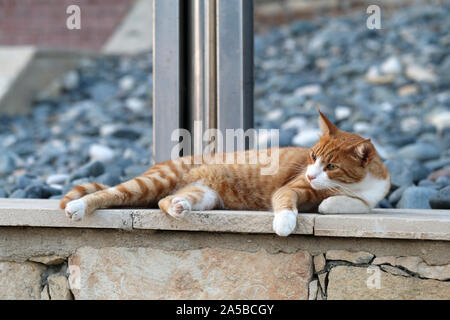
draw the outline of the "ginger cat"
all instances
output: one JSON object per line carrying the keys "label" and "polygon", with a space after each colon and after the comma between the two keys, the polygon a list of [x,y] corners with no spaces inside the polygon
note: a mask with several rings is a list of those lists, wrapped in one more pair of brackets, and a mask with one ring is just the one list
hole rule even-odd
{"label": "ginger cat", "polygon": [[[298,212],[317,211],[326,214],[369,212],[387,193],[390,187],[390,175],[369,139],[364,139],[358,135],[342,131],[333,124],[319,111],[319,121],[322,132],[319,142],[310,149],[305,148],[289,147],[279,149],[279,169],[274,175],[260,175],[261,164],[194,164],[193,155],[156,164],[140,176],[114,187],[110,187],[95,183],[88,183],[74,187],[60,202],[60,206],[72,220],[80,220],[97,209],[118,206],[153,206],[157,203],[161,210],[175,218],[182,218],[192,210],[208,210],[222,208],[236,210],[274,210],[273,230],[280,236],[286,236],[294,232]],[[213,156],[223,157],[222,153]],[[241,151],[250,156],[248,151]]]}

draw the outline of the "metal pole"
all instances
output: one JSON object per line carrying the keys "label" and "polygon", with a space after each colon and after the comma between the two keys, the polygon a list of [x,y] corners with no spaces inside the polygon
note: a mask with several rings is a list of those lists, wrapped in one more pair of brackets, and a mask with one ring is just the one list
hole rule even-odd
{"label": "metal pole", "polygon": [[217,46],[216,11],[216,0],[206,1],[206,21],[205,19],[206,29],[205,40],[207,44],[206,47],[206,51],[208,54],[208,60],[205,66],[208,77],[208,86],[205,94],[206,100],[209,105],[206,109],[206,113],[210,128],[217,128],[217,57],[216,55],[217,51],[216,44]]}
{"label": "metal pole", "polygon": [[183,62],[182,31],[183,19],[182,12],[179,0],[153,0],[153,22],[154,26],[153,31],[153,64],[154,68],[153,73],[153,158],[155,162],[159,162],[171,159],[171,150],[178,143],[172,141],[171,136],[175,130],[183,127],[182,122],[184,104],[182,85],[183,87]]}
{"label": "metal pole", "polygon": [[[171,149],[176,143],[170,140],[173,130],[186,127],[193,135],[194,121],[201,121],[203,131],[209,128],[218,128],[225,134],[225,129],[247,129],[253,127],[253,0],[154,0],[154,154],[155,162],[170,159]],[[192,145],[201,143],[201,137],[193,137]],[[190,150],[184,150],[186,155]]]}
{"label": "metal pole", "polygon": [[[217,128],[217,108],[216,97],[217,93],[216,78],[216,0],[189,0],[188,26],[188,35],[189,39],[188,48],[188,78],[189,88],[188,125],[190,132],[194,134],[193,145],[193,150],[195,154],[202,150],[205,143],[200,135],[208,129],[213,128]],[[193,130],[194,121],[200,121],[202,132],[197,132]],[[196,150],[195,145],[201,145]]]}
{"label": "metal pole", "polygon": [[217,0],[217,73],[218,129],[222,130],[229,129],[243,128],[244,130],[253,127],[253,15],[253,1],[241,0]]}

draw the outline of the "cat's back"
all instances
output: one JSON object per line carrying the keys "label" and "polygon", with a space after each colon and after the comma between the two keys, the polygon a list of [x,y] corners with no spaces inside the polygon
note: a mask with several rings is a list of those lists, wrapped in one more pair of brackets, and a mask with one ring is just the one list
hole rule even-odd
{"label": "cat's back", "polygon": [[[274,148],[259,150],[253,150],[217,155],[221,159],[226,159],[227,156],[235,161],[221,164],[220,163],[204,164],[191,170],[186,178],[188,183],[200,182],[216,191],[222,199],[226,208],[233,209],[242,209],[265,210],[269,209],[270,205],[270,199],[274,191],[279,188],[292,178],[301,173],[305,167],[309,151],[308,149],[292,147],[285,147],[283,148]],[[244,158],[246,161],[242,162]]]}

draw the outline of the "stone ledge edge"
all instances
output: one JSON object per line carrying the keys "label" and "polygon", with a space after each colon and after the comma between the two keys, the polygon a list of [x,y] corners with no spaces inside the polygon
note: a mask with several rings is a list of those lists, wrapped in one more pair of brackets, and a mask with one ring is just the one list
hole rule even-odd
{"label": "stone ledge edge", "polygon": [[[81,222],[74,222],[67,219],[62,210],[57,209],[57,200],[17,199],[0,199],[0,227],[45,227],[68,228],[92,228],[134,230],[162,230],[219,232],[273,234],[272,225],[273,213],[262,211],[231,211],[226,210],[204,211],[193,211],[186,220],[177,220],[170,217],[158,209],[105,209],[99,210]],[[305,213],[298,216],[297,227],[293,234],[335,237],[374,238],[425,240],[439,240],[450,241],[450,232],[446,233],[446,229],[450,230],[450,210],[411,210],[411,216],[404,210],[387,210],[377,209],[371,214],[341,214],[338,220],[335,215],[323,215],[312,213]],[[385,218],[392,220],[393,213],[401,216],[395,216],[396,223],[390,227]],[[383,230],[378,230],[379,223],[383,221]],[[398,222],[404,220],[402,225],[407,227],[399,227]],[[431,229],[437,223],[439,227],[435,229]]]}

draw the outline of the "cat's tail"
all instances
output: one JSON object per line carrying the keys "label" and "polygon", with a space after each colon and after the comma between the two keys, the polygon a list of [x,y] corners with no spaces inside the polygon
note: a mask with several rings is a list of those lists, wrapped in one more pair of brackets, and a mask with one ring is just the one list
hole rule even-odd
{"label": "cat's tail", "polygon": [[80,185],[75,186],[71,191],[70,191],[61,199],[59,207],[62,209],[65,209],[66,205],[71,201],[79,199],[85,196],[85,195],[109,188],[109,186],[93,182],[94,183],[87,183]]}

